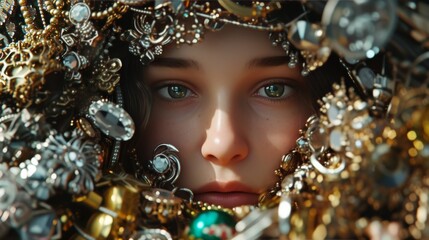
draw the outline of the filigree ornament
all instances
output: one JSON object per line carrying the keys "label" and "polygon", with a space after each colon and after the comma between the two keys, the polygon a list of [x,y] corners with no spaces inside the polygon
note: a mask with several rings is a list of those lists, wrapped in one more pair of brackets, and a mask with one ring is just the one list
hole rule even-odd
{"label": "filigree ornament", "polygon": [[35,114],[24,108],[20,113],[15,113],[6,109],[0,118],[0,162],[5,162],[12,166],[18,165],[28,157],[31,157],[34,153],[32,147],[26,144],[27,141],[32,142],[43,141],[42,139],[48,135],[49,129],[42,114]]}
{"label": "filigree ornament", "polygon": [[[161,144],[155,148],[154,153],[154,157],[146,164],[148,164],[147,168],[153,176],[150,176],[154,179],[151,179],[152,185],[160,187],[168,185],[174,185],[175,182],[180,174],[181,169],[179,160],[177,156],[176,156],[179,151],[173,146],[169,144]],[[146,171],[142,167],[140,174]]]}
{"label": "filigree ornament", "polygon": [[70,134],[61,135],[63,134],[50,135],[46,141],[36,146],[41,152],[41,165],[45,167],[47,172],[47,182],[52,184],[56,188],[64,190],[72,194],[84,194],[94,190],[94,182],[98,180],[100,176],[100,161],[99,156],[101,152],[99,145],[83,137],[81,133],[77,131],[74,131]]}
{"label": "filigree ornament", "polygon": [[174,33],[172,37],[176,42],[176,44],[181,44],[185,43],[189,45],[195,44],[201,41],[204,33],[204,26],[200,21],[195,13],[189,10],[185,10],[185,11],[180,17],[176,17],[174,24],[175,29]]}
{"label": "filigree ornament", "polygon": [[28,39],[17,43],[12,43],[7,47],[1,50],[0,51],[0,94],[10,94],[15,101],[18,107],[22,107],[30,105],[37,101],[39,89],[45,84],[48,74],[57,71],[61,70],[61,66],[54,58],[58,47],[50,46],[51,43],[46,41],[32,41],[30,36]]}
{"label": "filigree ornament", "polygon": [[102,61],[96,66],[94,71],[93,74],[95,76],[93,80],[92,80],[98,88],[99,90],[104,91],[108,93],[112,93],[114,90],[116,85],[119,83],[120,77],[119,73],[118,73],[122,66],[122,63],[120,59],[116,58],[105,61]]}
{"label": "filigree ornament", "polygon": [[140,57],[140,61],[145,65],[153,61],[155,56],[162,53],[162,47],[167,44],[172,40],[173,31],[172,30],[174,21],[172,15],[167,12],[163,7],[155,13],[155,16],[140,14],[134,15],[134,23],[135,29],[131,29],[122,34],[121,38],[126,41],[130,42],[129,50],[133,54]]}

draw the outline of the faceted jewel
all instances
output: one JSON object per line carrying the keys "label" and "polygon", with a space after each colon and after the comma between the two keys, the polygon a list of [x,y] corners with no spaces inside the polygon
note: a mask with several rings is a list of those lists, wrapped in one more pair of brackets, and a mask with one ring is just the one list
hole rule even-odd
{"label": "faceted jewel", "polygon": [[133,135],[135,130],[135,126],[133,121],[129,114],[125,110],[114,104],[110,102],[101,101],[97,101],[92,103],[89,108],[89,116],[93,121],[96,126],[105,134],[114,138],[117,140],[124,141],[131,139]]}

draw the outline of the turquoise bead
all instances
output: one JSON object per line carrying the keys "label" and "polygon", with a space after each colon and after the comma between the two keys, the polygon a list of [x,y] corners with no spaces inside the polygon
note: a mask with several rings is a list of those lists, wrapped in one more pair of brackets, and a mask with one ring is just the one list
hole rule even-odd
{"label": "turquoise bead", "polygon": [[192,221],[189,227],[189,232],[188,234],[191,239],[216,240],[222,240],[231,239],[235,232],[235,221],[232,216],[225,212],[216,210],[209,210],[201,213]]}

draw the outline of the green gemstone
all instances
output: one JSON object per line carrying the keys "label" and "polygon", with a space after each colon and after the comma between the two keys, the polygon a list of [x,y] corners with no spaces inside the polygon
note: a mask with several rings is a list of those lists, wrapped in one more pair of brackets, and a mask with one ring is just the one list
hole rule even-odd
{"label": "green gemstone", "polygon": [[192,221],[189,227],[189,232],[188,234],[191,239],[217,240],[231,239],[235,232],[235,221],[232,216],[225,212],[216,210],[209,210],[201,213]]}

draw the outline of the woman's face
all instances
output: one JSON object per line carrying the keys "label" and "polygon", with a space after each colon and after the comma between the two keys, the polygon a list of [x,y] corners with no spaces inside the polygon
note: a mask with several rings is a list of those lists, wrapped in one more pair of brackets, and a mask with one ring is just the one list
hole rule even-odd
{"label": "woman's face", "polygon": [[220,32],[208,33],[202,43],[191,46],[173,46],[167,50],[150,65],[145,73],[144,80],[153,93],[153,103],[147,127],[141,127],[138,138],[139,159],[145,161],[151,159],[153,150],[158,145],[164,143],[172,144],[179,149],[182,171],[175,186],[189,188],[195,193],[195,200],[231,207],[247,204],[257,204],[258,195],[275,183],[274,170],[279,166],[281,157],[293,147],[299,134],[298,129],[302,127],[312,110],[305,79],[301,77],[299,69],[290,69],[284,51],[279,47],[273,47],[267,33],[236,27],[227,27]]}

